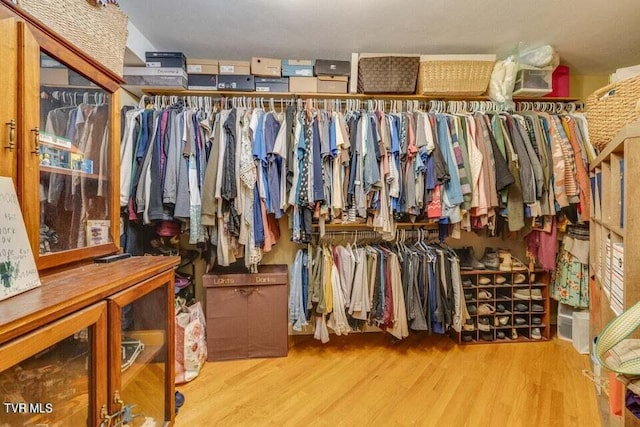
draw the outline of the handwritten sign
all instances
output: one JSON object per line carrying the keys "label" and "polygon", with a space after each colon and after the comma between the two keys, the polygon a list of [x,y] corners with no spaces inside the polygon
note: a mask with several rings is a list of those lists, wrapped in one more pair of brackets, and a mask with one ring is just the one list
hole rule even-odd
{"label": "handwritten sign", "polygon": [[0,301],[36,287],[41,284],[34,258],[29,242],[23,217],[20,208],[12,179],[5,177],[0,177]]}

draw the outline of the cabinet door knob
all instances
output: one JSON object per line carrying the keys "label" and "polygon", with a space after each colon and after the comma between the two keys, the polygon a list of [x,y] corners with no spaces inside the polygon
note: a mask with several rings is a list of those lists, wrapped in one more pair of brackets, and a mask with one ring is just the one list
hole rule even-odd
{"label": "cabinet door knob", "polygon": [[33,154],[38,155],[39,155],[39,137],[40,131],[38,127],[35,127],[35,128],[31,130],[34,134],[34,150],[30,152]]}
{"label": "cabinet door knob", "polygon": [[14,119],[9,120],[11,121],[5,123],[9,128],[8,140],[8,144],[4,148],[10,150],[8,151],[13,151],[13,150],[15,146],[15,135],[16,123]]}

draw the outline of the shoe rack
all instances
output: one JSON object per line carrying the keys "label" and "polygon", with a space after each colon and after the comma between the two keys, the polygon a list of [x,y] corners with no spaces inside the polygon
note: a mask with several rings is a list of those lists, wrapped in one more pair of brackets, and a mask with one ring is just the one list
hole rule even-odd
{"label": "shoe rack", "polygon": [[454,333],[459,344],[466,344],[516,342],[532,342],[545,341],[550,338],[550,312],[549,291],[550,273],[543,270],[525,271],[471,270],[461,272],[466,305],[472,320],[465,325],[460,333]]}

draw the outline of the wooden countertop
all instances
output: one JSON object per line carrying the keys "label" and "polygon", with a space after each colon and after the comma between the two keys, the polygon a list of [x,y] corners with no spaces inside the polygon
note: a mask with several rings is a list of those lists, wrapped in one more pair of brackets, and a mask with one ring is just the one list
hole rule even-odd
{"label": "wooden countertop", "polygon": [[180,257],[147,256],[143,257],[134,257],[106,264],[89,264],[69,269],[41,278],[42,286],[14,296],[0,302],[0,344],[53,321],[65,315],[91,305],[107,297],[156,275],[171,270],[179,264]]}

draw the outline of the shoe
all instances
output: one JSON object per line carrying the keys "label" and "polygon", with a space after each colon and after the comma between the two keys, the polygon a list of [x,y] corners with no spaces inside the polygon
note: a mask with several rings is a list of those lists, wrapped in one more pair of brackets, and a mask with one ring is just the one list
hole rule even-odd
{"label": "shoe", "polygon": [[473,248],[469,246],[458,249],[453,249],[460,260],[460,268],[463,270],[481,270],[485,269],[484,264],[480,263],[474,256],[473,252]]}
{"label": "shoe", "polygon": [[510,320],[509,316],[497,316],[496,318],[501,326],[506,326],[509,324],[509,320]]}
{"label": "shoe", "polygon": [[464,296],[465,300],[469,300],[473,299],[473,294],[470,292],[466,293],[465,291]]}
{"label": "shoe", "polygon": [[464,279],[462,283],[463,287],[469,287],[467,288],[473,287],[475,286],[473,282],[469,279]]}
{"label": "shoe", "polygon": [[539,328],[533,328],[531,331],[531,338],[533,339],[540,340],[542,337]]}
{"label": "shoe", "polygon": [[516,330],[517,329],[512,329],[511,339],[516,340],[518,338],[518,334]]}
{"label": "shoe", "polygon": [[531,289],[530,295],[532,300],[543,300],[543,298],[542,293],[540,289]]}
{"label": "shoe", "polygon": [[495,282],[497,285],[501,285],[505,283],[506,281],[506,277],[501,275],[497,275],[496,277],[495,275]]}
{"label": "shoe", "polygon": [[513,298],[519,300],[529,300],[531,299],[531,295],[529,289],[516,289],[513,293]]}
{"label": "shoe", "polygon": [[481,331],[490,331],[491,329],[490,322],[489,318],[485,317],[483,317],[478,320],[478,329]]}
{"label": "shoe", "polygon": [[475,305],[467,305],[467,311],[470,315],[474,315],[477,314],[477,309]]}
{"label": "shoe", "polygon": [[480,276],[478,280],[478,283],[481,285],[487,285],[491,284],[491,280],[489,277],[485,276]]}
{"label": "shoe", "polygon": [[514,320],[515,325],[520,326],[524,325],[528,322],[527,321],[525,318],[521,317],[515,317]]}
{"label": "shoe", "polygon": [[496,312],[501,313],[505,312],[506,310],[506,309],[505,305],[501,304],[498,304],[496,307]]}
{"label": "shoe", "polygon": [[495,308],[492,305],[488,304],[484,303],[486,304],[481,304],[478,309],[478,314],[481,315],[487,315],[492,314],[495,312]]}
{"label": "shoe", "polygon": [[532,304],[531,309],[532,312],[544,312],[544,308],[542,305],[536,304]]}
{"label": "shoe", "polygon": [[528,269],[526,265],[516,258],[512,256],[511,259],[511,265],[512,271],[528,271]]}
{"label": "shoe", "polygon": [[503,249],[499,249],[498,253],[499,263],[499,271],[507,272],[511,272],[512,268],[512,260],[511,253],[508,251]]}
{"label": "shoe", "polygon": [[498,270],[500,263],[499,259],[498,254],[493,248],[486,248],[483,256],[480,260],[481,263],[484,264],[486,269],[493,270]]}
{"label": "shoe", "polygon": [[542,318],[540,317],[532,317],[532,324],[535,325],[541,325],[542,323]]}
{"label": "shoe", "polygon": [[516,284],[520,284],[525,283],[526,279],[526,277],[524,274],[520,273],[516,274],[515,274],[513,278],[513,283]]}
{"label": "shoe", "polygon": [[492,294],[489,291],[485,290],[480,290],[482,291],[478,292],[478,299],[481,300],[488,300],[492,298]]}
{"label": "shoe", "polygon": [[497,339],[506,339],[506,337],[504,331],[497,331],[496,336]]}
{"label": "shoe", "polygon": [[519,303],[514,306],[514,311],[523,312],[527,312],[529,309],[530,308],[526,305],[521,303]]}
{"label": "shoe", "polygon": [[490,332],[488,333],[484,333],[480,334],[480,338],[484,341],[493,341],[493,336]]}
{"label": "shoe", "polygon": [[472,335],[464,334],[462,336],[462,341],[465,342],[471,342],[473,339]]}
{"label": "shoe", "polygon": [[475,325],[473,320],[471,319],[467,319],[465,323],[463,325],[463,330],[466,331],[471,332],[475,330]]}

